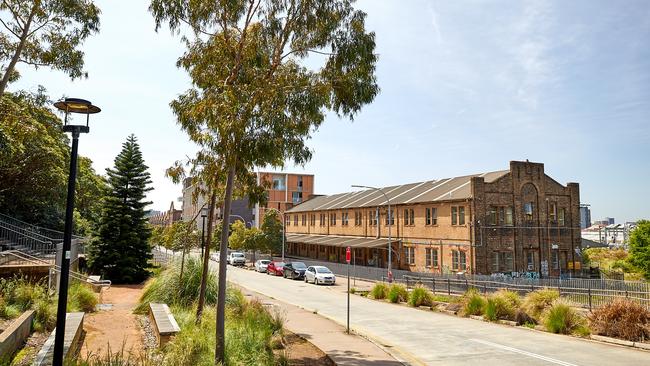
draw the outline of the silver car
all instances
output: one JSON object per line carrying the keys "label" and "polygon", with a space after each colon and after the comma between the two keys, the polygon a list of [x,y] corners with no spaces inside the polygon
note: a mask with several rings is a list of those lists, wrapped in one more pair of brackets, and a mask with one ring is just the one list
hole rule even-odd
{"label": "silver car", "polygon": [[267,270],[268,265],[270,262],[270,260],[262,259],[256,261],[254,266],[256,272],[265,273]]}
{"label": "silver car", "polygon": [[322,284],[327,284],[334,285],[336,280],[335,275],[327,267],[323,266],[309,266],[305,272],[304,278],[306,283],[312,282],[317,285]]}

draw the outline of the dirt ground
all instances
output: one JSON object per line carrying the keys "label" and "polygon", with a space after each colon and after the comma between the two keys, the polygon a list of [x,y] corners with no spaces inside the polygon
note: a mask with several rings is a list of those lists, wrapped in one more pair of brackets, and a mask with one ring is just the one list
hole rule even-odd
{"label": "dirt ground", "polygon": [[138,315],[132,313],[137,305],[144,285],[115,285],[104,291],[102,295],[102,303],[113,305],[110,309],[100,310],[95,313],[89,314],[84,318],[84,329],[86,333],[80,355],[85,358],[88,354],[97,355],[105,355],[109,347],[112,354],[123,350],[125,355],[130,352],[134,357],[140,355],[143,350],[143,338]]}
{"label": "dirt ground", "polygon": [[325,353],[306,340],[292,333],[287,331],[287,335],[285,337],[285,341],[288,345],[284,351],[289,360],[289,365],[294,366],[334,366],[335,364],[327,357]]}

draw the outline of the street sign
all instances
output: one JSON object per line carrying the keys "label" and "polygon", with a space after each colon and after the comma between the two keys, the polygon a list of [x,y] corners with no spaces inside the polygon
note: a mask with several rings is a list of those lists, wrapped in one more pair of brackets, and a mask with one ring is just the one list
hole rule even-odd
{"label": "street sign", "polygon": [[346,262],[349,264],[351,261],[351,250],[349,246],[346,249]]}

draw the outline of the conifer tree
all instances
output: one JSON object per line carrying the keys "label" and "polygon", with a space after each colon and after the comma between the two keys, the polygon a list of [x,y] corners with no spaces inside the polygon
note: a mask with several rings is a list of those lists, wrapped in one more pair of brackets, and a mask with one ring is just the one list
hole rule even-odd
{"label": "conifer tree", "polygon": [[89,262],[91,270],[95,273],[102,274],[105,278],[117,283],[139,283],[147,277],[148,260],[152,257],[149,241],[152,233],[145,217],[145,207],[151,203],[144,200],[146,193],[153,189],[147,186],[152,183],[135,135],[130,135],[124,144],[122,150],[115,159],[115,167],[107,170],[109,190],[103,202],[102,213],[98,227],[98,232],[91,246],[89,254]]}

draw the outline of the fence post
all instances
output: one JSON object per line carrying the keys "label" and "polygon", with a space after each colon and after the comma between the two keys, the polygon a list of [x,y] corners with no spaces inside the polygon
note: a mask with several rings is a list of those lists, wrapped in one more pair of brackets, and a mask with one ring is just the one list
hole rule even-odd
{"label": "fence post", "polygon": [[589,311],[591,311],[591,281],[587,281],[589,284]]}
{"label": "fence post", "polygon": [[432,286],[433,294],[435,295],[436,293],[435,278],[436,277],[432,277]]}
{"label": "fence post", "polygon": [[484,295],[487,294],[487,286],[485,282],[483,284],[483,291]]}
{"label": "fence post", "polygon": [[451,295],[450,286],[450,278],[447,278],[447,282],[448,286],[447,285],[448,289],[448,293],[449,297]]}
{"label": "fence post", "polygon": [[562,279],[558,278],[558,283],[557,288],[558,286],[558,292],[561,297],[561,280]]}

